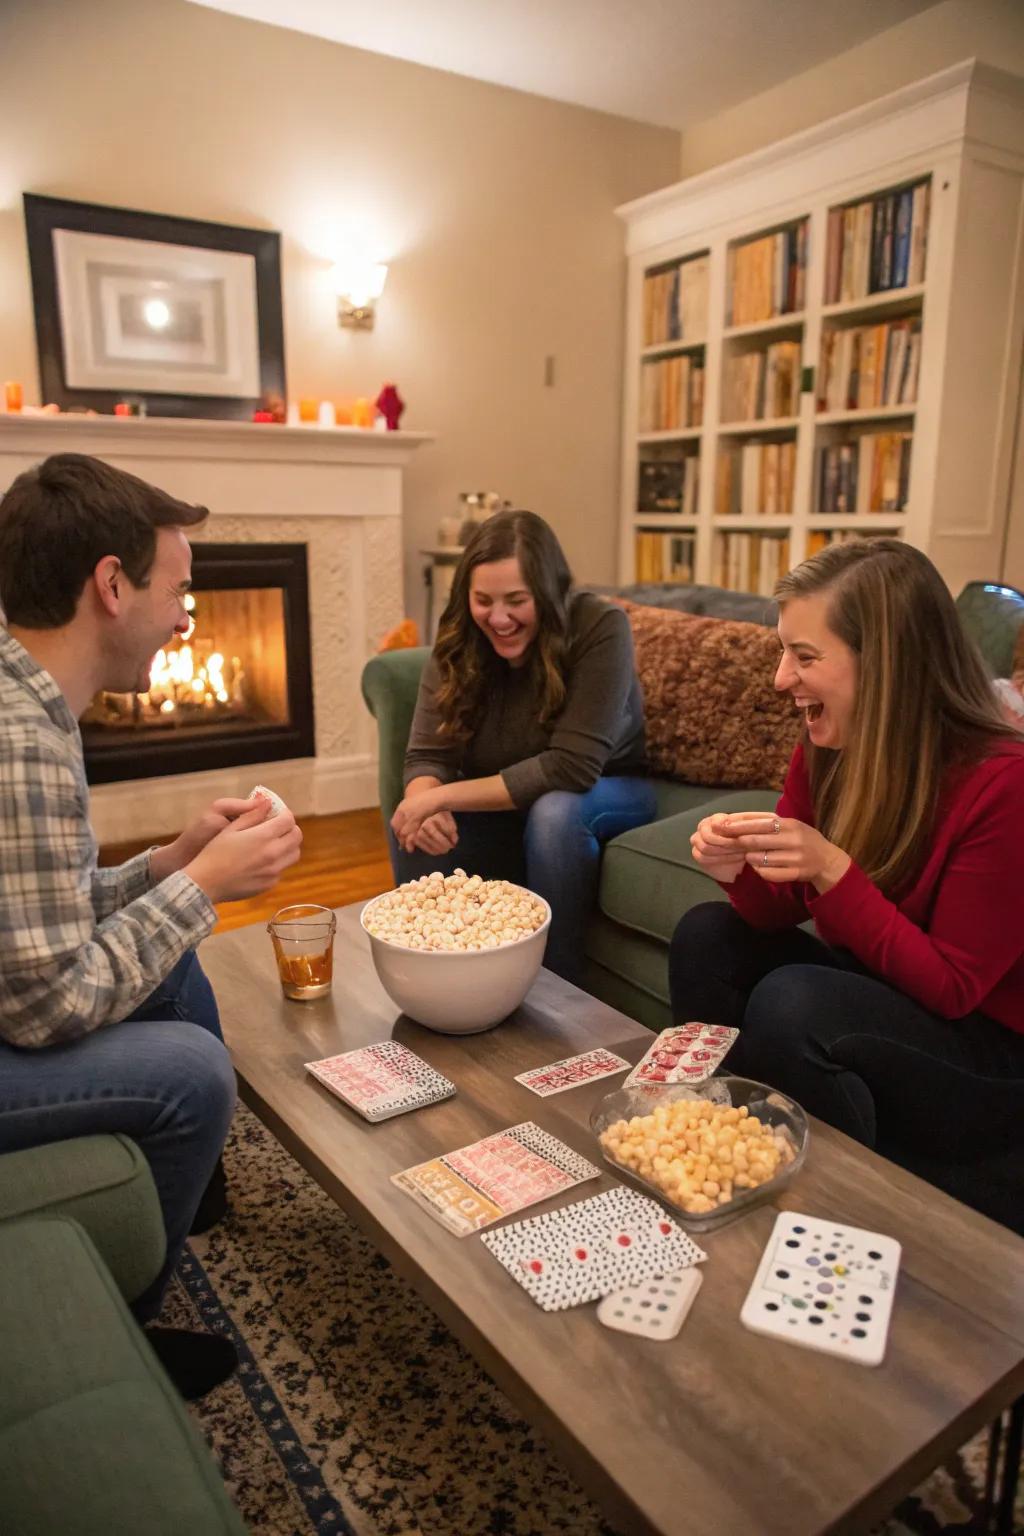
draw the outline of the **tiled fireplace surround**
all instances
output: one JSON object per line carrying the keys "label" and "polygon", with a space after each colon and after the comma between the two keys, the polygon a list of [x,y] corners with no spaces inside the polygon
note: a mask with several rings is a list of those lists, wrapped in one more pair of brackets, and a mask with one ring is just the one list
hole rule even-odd
{"label": "tiled fireplace surround", "polygon": [[93,825],[101,842],[175,833],[187,818],[219,795],[246,794],[257,781],[270,785],[299,814],[325,814],[377,803],[375,730],[359,694],[360,671],[382,636],[402,615],[402,468],[428,434],[252,425],[246,423],[109,418],[0,416],[0,492],[23,469],[57,451],[89,452],[211,510],[210,518],[189,538],[222,542],[305,543],[308,547],[311,643],[316,739],[315,757],[99,785],[91,793]]}

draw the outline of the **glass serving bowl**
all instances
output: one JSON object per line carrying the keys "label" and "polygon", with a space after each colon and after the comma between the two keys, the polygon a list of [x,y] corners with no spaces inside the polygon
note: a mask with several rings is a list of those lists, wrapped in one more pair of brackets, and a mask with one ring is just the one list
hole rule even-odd
{"label": "glass serving bowl", "polygon": [[649,1114],[661,1104],[706,1100],[726,1106],[742,1107],[782,1135],[792,1147],[793,1156],[771,1179],[753,1188],[739,1191],[727,1202],[706,1213],[691,1213],[679,1207],[666,1191],[617,1161],[601,1146],[602,1155],[618,1176],[644,1190],[665,1205],[682,1226],[697,1232],[714,1232],[756,1205],[770,1199],[794,1177],[805,1161],[809,1135],[808,1120],[802,1108],[786,1095],[762,1083],[740,1077],[720,1075],[700,1085],[636,1085],[619,1089],[599,1101],[590,1116],[590,1127],[597,1139],[615,1122]]}

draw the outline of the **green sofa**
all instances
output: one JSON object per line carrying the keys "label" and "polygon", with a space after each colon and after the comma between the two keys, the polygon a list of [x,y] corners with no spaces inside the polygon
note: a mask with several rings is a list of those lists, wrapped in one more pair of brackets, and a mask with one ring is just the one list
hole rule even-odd
{"label": "green sofa", "polygon": [[122,1136],[83,1137],[0,1156],[0,1511],[0,1531],[17,1536],[245,1536],[246,1529],[227,1496],[216,1463],[126,1305],[151,1283],[163,1263],[165,1236],[156,1190],[146,1161],[134,1143]]}
{"label": "green sofa", "polygon": [[[586,990],[655,1030],[670,1024],[667,965],[668,945],[679,917],[692,906],[710,899],[724,899],[721,889],[691,860],[690,837],[699,820],[717,810],[774,808],[778,794],[772,789],[739,789],[656,778],[657,819],[607,843],[602,859],[597,908],[587,930],[583,984]],[[401,797],[403,760],[421,673],[430,651],[421,648],[382,653],[368,661],[362,677],[363,696],[379,728],[379,789],[382,814],[386,822]],[[979,645],[994,676],[1008,674],[1016,636],[1024,621],[1024,595],[1010,588],[977,582],[966,587],[957,601],[962,620]],[[774,605],[761,598],[706,586],[644,586],[615,589],[616,594],[638,603],[715,617],[775,624]]]}

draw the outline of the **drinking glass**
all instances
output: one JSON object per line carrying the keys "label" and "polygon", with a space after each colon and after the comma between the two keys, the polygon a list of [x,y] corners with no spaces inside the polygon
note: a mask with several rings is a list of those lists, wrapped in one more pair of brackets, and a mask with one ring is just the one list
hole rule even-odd
{"label": "drinking glass", "polygon": [[287,999],[305,1001],[322,997],[330,993],[333,973],[333,946],[336,927],[335,913],[325,907],[308,904],[295,904],[279,910],[267,925],[272,940],[282,989]]}

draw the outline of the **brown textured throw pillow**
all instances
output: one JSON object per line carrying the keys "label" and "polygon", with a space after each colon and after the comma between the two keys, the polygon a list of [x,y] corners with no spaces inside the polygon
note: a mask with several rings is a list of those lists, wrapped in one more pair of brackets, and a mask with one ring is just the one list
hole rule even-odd
{"label": "brown textured throw pillow", "polygon": [[781,787],[802,724],[790,698],[775,692],[773,680],[780,656],[776,631],[757,624],[692,615],[638,605],[623,599],[615,599],[629,614],[645,708],[648,756],[654,773],[708,786]]}

